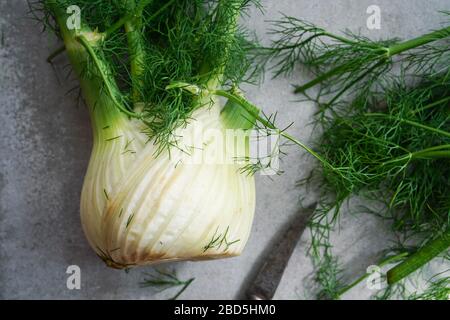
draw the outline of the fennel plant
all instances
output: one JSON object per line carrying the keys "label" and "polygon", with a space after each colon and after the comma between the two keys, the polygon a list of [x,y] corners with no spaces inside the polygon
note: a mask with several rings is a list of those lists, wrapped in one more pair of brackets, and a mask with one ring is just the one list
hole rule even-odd
{"label": "fennel plant", "polygon": [[[318,104],[316,123],[324,131],[315,148],[322,159],[320,173],[309,178],[319,177],[322,191],[321,206],[311,220],[312,245],[310,251],[317,269],[316,279],[321,285],[320,298],[337,298],[368,276],[364,275],[351,284],[342,283],[342,268],[333,254],[330,233],[339,219],[341,206],[354,194],[384,203],[385,211],[364,210],[392,221],[392,228],[399,241],[378,264],[382,265],[398,263],[385,274],[389,285],[397,283],[439,255],[448,260],[448,252],[450,245],[450,107],[450,27],[445,27],[406,41],[395,39],[376,41],[348,32],[342,35],[333,34],[315,25],[294,17],[284,16],[281,20],[273,22],[274,27],[272,31],[276,38],[270,48],[264,48],[263,54],[273,65],[275,76],[293,72],[295,65],[303,66],[314,74],[313,80],[295,87],[295,92]],[[436,281],[432,292],[449,293],[448,281]]]}
{"label": "fennel plant", "polygon": [[[177,260],[198,260],[227,257],[240,254],[249,236],[255,205],[254,177],[241,172],[241,167],[249,164],[249,145],[236,145],[225,151],[226,162],[194,163],[185,160],[212,154],[221,146],[216,140],[201,134],[197,130],[216,130],[222,133],[229,129],[239,129],[243,138],[248,140],[248,133],[259,117],[259,110],[246,100],[238,88],[241,83],[257,81],[257,73],[252,56],[255,45],[249,38],[248,31],[238,26],[238,19],[252,3],[259,7],[258,1],[242,0],[183,0],[179,1],[137,0],[112,1],[104,0],[43,0],[29,3],[34,16],[63,41],[64,47],[57,49],[49,58],[50,62],[59,53],[66,52],[80,84],[81,91],[91,118],[94,142],[93,149],[81,196],[81,216],[83,228],[91,246],[109,267],[120,268]],[[224,245],[208,246],[216,232],[227,235]],[[78,28],[71,26],[73,6],[78,6],[80,15]],[[225,97],[225,104],[220,100],[219,95]],[[244,159],[240,164],[236,159]]]}
{"label": "fennel plant", "polygon": [[[50,62],[59,53],[66,52],[80,84],[80,88],[91,117],[94,145],[81,196],[81,217],[84,230],[90,244],[109,267],[120,268],[177,260],[200,260],[236,256],[243,250],[249,235],[255,207],[254,173],[271,163],[251,162],[249,151],[249,131],[253,128],[273,130],[326,163],[318,154],[275,124],[275,116],[266,116],[248,100],[239,88],[240,83],[257,81],[260,70],[256,44],[249,39],[249,32],[239,26],[238,20],[250,5],[260,6],[257,0],[184,0],[180,1],[134,0],[115,1],[99,0],[43,0],[31,3],[32,13],[65,43],[49,57]],[[202,159],[205,155],[221,153],[222,145],[213,137],[197,133],[212,129],[224,134],[228,129],[235,130],[246,144],[233,143],[225,151],[226,162],[192,164],[185,159]],[[71,5],[80,9],[80,27],[69,27]]]}

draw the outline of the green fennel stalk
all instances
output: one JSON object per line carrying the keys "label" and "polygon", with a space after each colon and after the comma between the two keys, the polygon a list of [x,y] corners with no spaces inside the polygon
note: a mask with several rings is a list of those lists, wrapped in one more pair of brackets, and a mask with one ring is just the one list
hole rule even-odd
{"label": "green fennel stalk", "polygon": [[[129,0],[114,4],[102,0],[90,1],[42,0],[31,4],[32,12],[49,28],[55,31],[64,41],[66,50],[80,80],[83,92],[90,92],[91,98],[85,98],[90,110],[104,110],[95,113],[94,117],[108,116],[115,113],[111,106],[120,111],[122,115],[140,120],[146,124],[148,137],[155,139],[162,149],[166,148],[176,142],[172,132],[187,121],[192,111],[198,107],[192,97],[186,96],[182,91],[166,90],[166,86],[176,80],[188,80],[200,85],[207,84],[213,89],[229,84],[236,86],[241,82],[247,80],[246,75],[252,64],[250,57],[251,42],[245,38],[246,31],[236,25],[238,17],[254,1],[242,0],[222,0],[215,3],[207,1],[183,1]],[[81,7],[81,30],[68,30],[65,23],[68,18],[66,8],[71,4]],[[233,60],[237,57],[243,59],[238,66]],[[62,52],[60,47],[49,59]]]}

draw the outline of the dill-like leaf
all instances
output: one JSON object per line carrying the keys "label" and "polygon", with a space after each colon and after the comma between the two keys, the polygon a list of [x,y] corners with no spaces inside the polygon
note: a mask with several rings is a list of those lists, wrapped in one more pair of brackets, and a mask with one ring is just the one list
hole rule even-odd
{"label": "dill-like leaf", "polygon": [[[380,89],[380,87],[392,85],[393,78],[391,74],[394,65],[398,66],[404,74],[419,78],[424,75],[440,71],[446,64],[450,57],[448,49],[450,38],[450,26],[407,41],[392,39],[380,41],[373,41],[368,38],[347,31],[340,35],[331,33],[309,22],[285,15],[282,19],[273,22],[272,34],[276,37],[271,47],[261,51],[268,61],[273,61],[274,75],[289,74],[299,65],[305,67],[315,75],[314,79],[302,85],[296,87],[295,92],[304,94],[306,98],[321,103],[321,113],[331,105],[335,108],[335,103],[342,101],[351,94],[363,93],[365,99],[367,92]],[[317,96],[313,97],[308,94],[308,88],[319,87]]]}
{"label": "dill-like leaf", "polygon": [[205,252],[211,249],[214,249],[219,250],[222,246],[223,248],[223,252],[226,252],[229,248],[232,245],[240,241],[240,239],[233,240],[229,240],[228,238],[229,226],[225,229],[225,232],[221,233],[218,234],[219,228],[218,226],[217,228],[213,235],[211,239],[203,248],[203,252]]}
{"label": "dill-like leaf", "polygon": [[[322,192],[319,206],[310,222],[312,238],[312,244],[309,251],[319,271],[317,278],[322,285],[322,296],[333,297],[339,296],[339,274],[341,269],[332,253],[331,233],[339,218],[342,205],[353,195],[360,195],[384,205],[384,210],[377,209],[376,215],[392,221],[392,227],[399,240],[398,247],[406,247],[406,241],[414,237],[416,246],[408,251],[428,250],[432,240],[448,234],[450,219],[450,115],[448,111],[450,103],[450,50],[450,26],[406,41],[395,40],[375,41],[347,32],[340,35],[331,33],[313,24],[285,15],[281,20],[273,22],[275,39],[271,47],[263,50],[267,60],[272,61],[275,76],[292,72],[297,65],[303,66],[313,73],[314,79],[296,87],[295,92],[316,103],[319,108],[315,124],[321,126],[323,133],[316,145],[320,167],[311,177],[318,177]],[[415,258],[414,267],[427,262],[432,257],[428,254],[410,257],[400,264],[412,266],[411,259]],[[402,269],[402,276],[414,269]],[[313,96],[308,89],[318,88]],[[394,67],[400,69],[400,74],[393,72]],[[448,257],[448,253],[442,252],[443,256]],[[444,241],[440,241],[441,247],[445,245]]]}
{"label": "dill-like leaf", "polygon": [[159,290],[159,291],[163,291],[172,288],[181,286],[180,290],[172,297],[167,300],[176,300],[188,287],[196,278],[191,278],[187,280],[180,280],[177,276],[175,270],[168,272],[161,270],[155,270],[155,272],[150,274],[146,273],[146,277],[140,284],[141,288],[153,287]]}
{"label": "dill-like leaf", "polygon": [[[100,40],[93,44],[83,37],[83,33],[75,39],[84,45],[90,56],[84,63],[80,75],[82,79],[100,78],[102,94],[107,95],[122,112],[143,121],[147,127],[145,131],[157,146],[157,153],[177,144],[177,138],[173,133],[175,129],[186,124],[194,110],[199,107],[196,98],[181,90],[167,90],[166,87],[172,82],[181,80],[203,85],[226,86],[255,81],[258,69],[253,52],[257,47],[247,31],[237,25],[237,21],[250,5],[260,6],[258,0],[183,0],[179,1],[149,0],[112,1],[106,0],[42,0],[29,3],[33,16],[58,35],[69,34],[64,29],[66,8],[75,4],[81,9],[82,29],[100,34]],[[139,113],[134,110],[136,105],[140,106]],[[135,30],[129,31],[131,25]],[[99,107],[94,103],[93,109]]]}

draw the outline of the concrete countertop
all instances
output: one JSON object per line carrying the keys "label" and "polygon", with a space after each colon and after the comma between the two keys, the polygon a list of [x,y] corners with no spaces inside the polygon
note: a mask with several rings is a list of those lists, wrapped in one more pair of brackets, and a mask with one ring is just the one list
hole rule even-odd
{"label": "concrete countertop", "polygon": [[[172,295],[173,291],[157,293],[152,288],[139,288],[139,283],[152,268],[140,268],[125,272],[107,268],[89,247],[82,231],[79,216],[79,201],[82,182],[91,150],[91,132],[86,109],[77,106],[75,95],[65,93],[76,85],[63,79],[65,57],[59,58],[57,72],[46,62],[47,55],[58,46],[54,38],[27,16],[27,3],[21,0],[0,0],[0,32],[2,39],[0,50],[0,299],[164,299]],[[285,174],[271,178],[257,176],[257,205],[252,234],[244,252],[240,257],[224,260],[201,262],[181,262],[168,266],[177,269],[180,278],[197,278],[181,297],[188,299],[231,299],[240,298],[248,280],[259,264],[269,244],[296,212],[300,197],[311,203],[317,194],[296,186],[296,181],[307,176],[314,166],[314,161],[302,151],[292,147],[280,166]],[[450,9],[450,0],[338,0],[303,1],[299,0],[264,0],[265,16],[256,10],[251,10],[250,15],[242,19],[242,23],[255,31],[263,43],[269,44],[267,20],[277,19],[282,12],[311,21],[336,32],[346,29],[363,34],[373,39],[414,36],[438,27],[442,17],[438,10]],[[380,251],[389,243],[389,230],[375,218],[346,216],[341,223],[341,231],[335,234],[335,252],[340,255],[347,273],[361,273],[376,260]],[[300,70],[288,78],[270,79],[270,73],[260,87],[245,86],[248,98],[268,113],[278,111],[280,127],[294,121],[291,133],[307,143],[311,141],[312,126],[307,126],[315,109],[311,104],[294,102],[290,84],[304,82],[305,73]],[[313,266],[306,254],[308,236],[306,233],[294,252],[275,297],[277,299],[296,299],[311,298]],[[69,265],[78,265],[81,269],[81,290],[68,290],[66,286],[66,270]],[[381,30],[370,30],[366,27],[367,7],[374,4],[381,8]],[[366,287],[360,285],[343,298],[367,298],[371,293]]]}

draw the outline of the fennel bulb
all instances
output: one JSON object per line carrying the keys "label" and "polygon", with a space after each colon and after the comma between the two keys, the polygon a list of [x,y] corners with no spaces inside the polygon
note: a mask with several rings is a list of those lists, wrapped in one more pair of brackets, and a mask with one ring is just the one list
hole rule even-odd
{"label": "fennel bulb", "polygon": [[[176,260],[196,260],[235,256],[242,252],[249,235],[255,207],[255,193],[254,178],[242,169],[249,163],[248,131],[254,126],[259,110],[236,94],[239,83],[247,80],[246,75],[253,63],[250,53],[251,43],[237,26],[238,17],[250,4],[245,0],[227,0],[215,2],[182,0],[178,1],[149,0],[118,2],[103,0],[77,0],[79,17],[67,9],[73,5],[70,0],[42,0],[34,10],[44,14],[43,20],[62,40],[72,66],[80,82],[81,91],[90,114],[93,131],[93,149],[81,195],[81,216],[83,228],[90,244],[108,266],[119,268]],[[227,130],[235,130],[237,139],[223,143],[219,137],[227,136]],[[218,98],[221,94],[227,100],[223,106]],[[194,83],[190,89],[179,84]]]}
{"label": "fennel bulb", "polygon": [[184,128],[180,128],[183,134],[178,142],[179,147],[199,145],[204,147],[189,148],[189,153],[166,150],[160,154],[156,154],[156,147],[142,131],[142,122],[127,119],[121,115],[107,126],[94,126],[94,145],[81,196],[81,215],[83,227],[90,244],[108,265],[119,268],[175,260],[198,260],[234,256],[241,253],[249,236],[255,207],[255,192],[254,177],[241,172],[242,165],[232,159],[237,155],[229,148],[225,148],[225,155],[232,162],[190,163],[188,157],[202,156],[217,147],[217,140],[206,141],[203,129],[216,129],[223,133],[226,128],[217,101],[213,107],[197,109],[192,116],[192,121]]}

